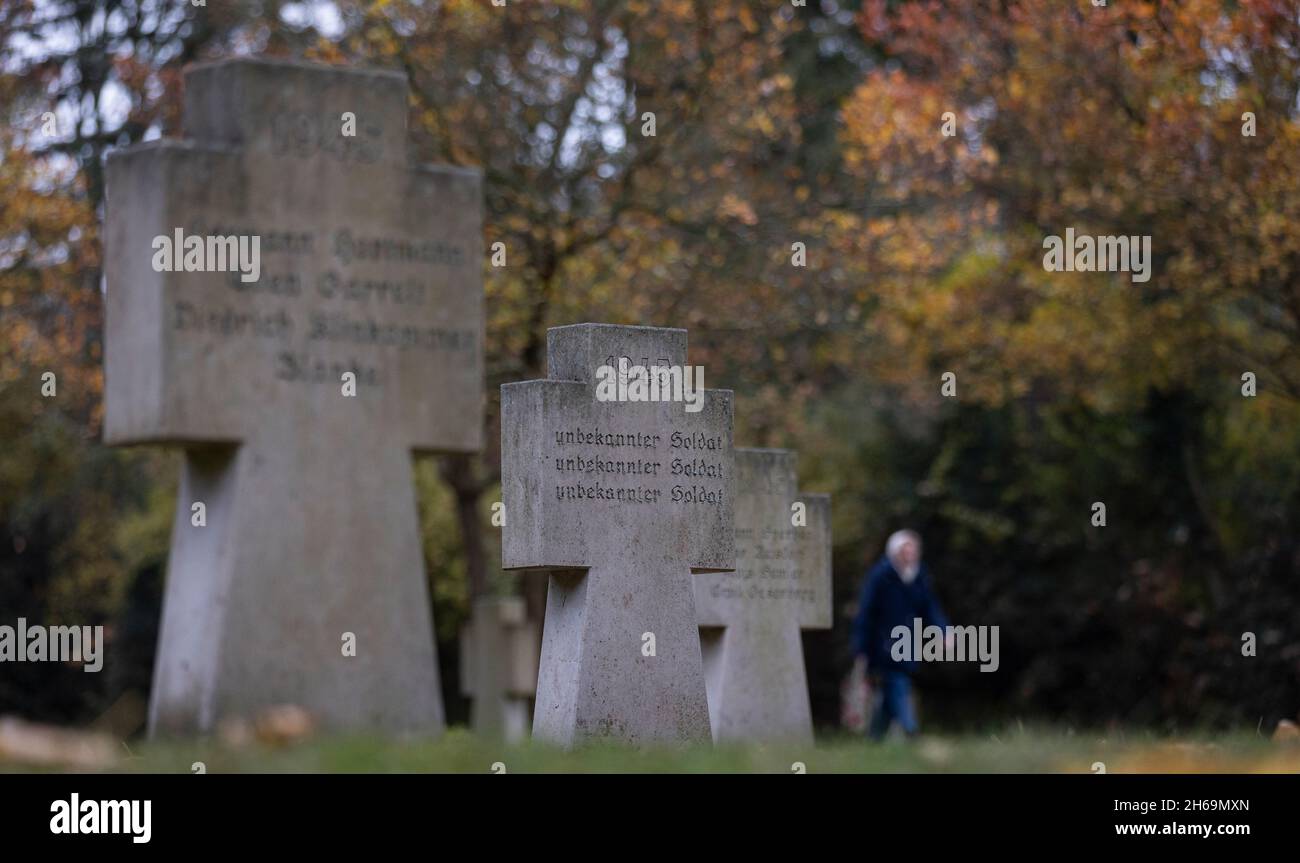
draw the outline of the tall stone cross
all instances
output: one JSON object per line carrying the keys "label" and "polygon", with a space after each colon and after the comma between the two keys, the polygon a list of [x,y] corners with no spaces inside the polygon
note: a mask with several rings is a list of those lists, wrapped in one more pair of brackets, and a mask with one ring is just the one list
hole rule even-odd
{"label": "tall stone cross", "polygon": [[685,366],[687,339],[685,330],[583,324],[552,329],[548,334],[548,379],[502,385],[503,568],[547,570],[549,577],[533,737],[569,747],[594,737],[639,743],[709,740],[710,730],[691,575],[734,568],[732,445],[733,403],[731,391],[706,390],[699,412],[690,412],[683,401],[598,401],[597,370],[627,357],[630,365]]}
{"label": "tall stone cross", "polygon": [[832,610],[830,496],[797,492],[796,454],[788,450],[736,448],[736,568],[733,573],[703,575],[694,581],[714,741],[761,741],[812,742],[812,724],[800,629],[830,629]]}
{"label": "tall stone cross", "polygon": [[[184,464],[172,537],[150,716],[152,732],[207,731],[225,715],[247,715],[271,704],[296,703],[327,727],[438,732],[444,723],[428,594],[411,472],[414,453],[481,448],[484,319],[481,267],[481,181],[477,171],[407,165],[405,76],[280,62],[233,60],[191,68],[186,72],[182,140],[164,140],[114,153],[107,164],[106,439],[109,444],[162,444],[184,448]],[[256,237],[261,258],[250,268],[233,238]]]}

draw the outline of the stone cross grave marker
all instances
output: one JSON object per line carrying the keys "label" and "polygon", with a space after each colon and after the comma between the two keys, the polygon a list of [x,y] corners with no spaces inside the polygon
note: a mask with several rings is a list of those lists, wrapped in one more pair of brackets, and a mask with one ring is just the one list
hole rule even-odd
{"label": "stone cross grave marker", "polygon": [[685,330],[585,324],[551,329],[548,334],[548,379],[502,385],[502,481],[506,520],[503,529],[503,568],[548,570],[549,577],[533,736],[568,747],[592,738],[614,738],[638,744],[709,740],[710,730],[691,575],[734,568],[732,446],[733,404],[731,391],[707,389],[699,412],[688,412],[682,401],[599,401],[596,396],[597,368],[627,358],[630,364],[685,366],[687,339]]}
{"label": "stone cross grave marker", "polygon": [[490,596],[477,599],[473,604],[470,620],[461,631],[460,644],[461,691],[465,696],[472,699],[470,724],[474,732],[487,739],[501,739],[514,744],[527,738],[529,727],[529,701],[535,693],[538,667],[537,632],[536,625],[527,620],[524,599],[515,596],[497,597]]}
{"label": "stone cross grave marker", "polygon": [[[830,497],[818,494],[802,494],[797,491],[796,454],[788,450],[739,448],[735,449],[736,499],[735,533],[737,562],[735,572],[699,576],[694,583],[714,741],[765,741],[812,743],[812,724],[801,638],[801,629],[830,629],[832,609]],[[797,503],[803,504],[805,524],[795,525]]]}
{"label": "stone cross grave marker", "polygon": [[[481,180],[477,171],[407,164],[407,84],[402,74],[241,59],[191,67],[186,73],[181,140],[161,140],[115,153],[107,164],[106,291],[106,441],[111,444],[163,444],[184,448],[184,464],[169,557],[164,611],[150,713],[152,732],[208,731],[225,715],[246,715],[272,704],[299,704],[326,727],[439,732],[444,722],[411,468],[413,453],[478,450],[481,446],[484,317],[481,266]],[[219,239],[236,236],[261,253],[255,268]]]}

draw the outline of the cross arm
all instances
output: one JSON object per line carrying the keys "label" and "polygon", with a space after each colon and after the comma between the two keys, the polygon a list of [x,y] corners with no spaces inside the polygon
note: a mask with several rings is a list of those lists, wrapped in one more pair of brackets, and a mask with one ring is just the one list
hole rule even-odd
{"label": "cross arm", "polygon": [[176,228],[188,228],[182,204],[194,197],[221,196],[240,167],[237,153],[170,139],[111,154],[107,161],[105,267],[106,284],[105,441],[110,444],[236,441],[243,430],[233,399],[227,399],[229,379],[223,379],[210,354],[177,333],[177,315],[185,317],[189,295],[211,287],[223,274],[172,272],[155,270],[157,237],[172,241]]}

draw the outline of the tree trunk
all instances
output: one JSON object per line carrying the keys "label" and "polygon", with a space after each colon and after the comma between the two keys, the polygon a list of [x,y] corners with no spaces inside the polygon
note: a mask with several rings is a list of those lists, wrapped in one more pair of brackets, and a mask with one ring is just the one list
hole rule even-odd
{"label": "tree trunk", "polygon": [[486,594],[488,586],[482,522],[480,516],[479,503],[483,488],[474,475],[473,456],[467,454],[446,456],[441,465],[442,476],[452,489],[455,496],[457,516],[461,533],[464,553],[470,602]]}

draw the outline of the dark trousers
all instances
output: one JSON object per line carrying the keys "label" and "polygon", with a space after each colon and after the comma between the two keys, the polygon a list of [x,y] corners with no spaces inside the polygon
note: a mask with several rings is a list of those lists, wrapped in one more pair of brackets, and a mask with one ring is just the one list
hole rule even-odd
{"label": "dark trousers", "polygon": [[897,720],[905,733],[910,736],[917,733],[918,727],[911,703],[911,678],[909,674],[899,671],[885,671],[878,676],[878,684],[876,688],[876,702],[869,730],[869,736],[875,740],[881,740],[887,732],[893,721]]}

